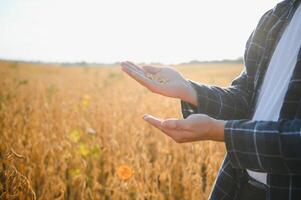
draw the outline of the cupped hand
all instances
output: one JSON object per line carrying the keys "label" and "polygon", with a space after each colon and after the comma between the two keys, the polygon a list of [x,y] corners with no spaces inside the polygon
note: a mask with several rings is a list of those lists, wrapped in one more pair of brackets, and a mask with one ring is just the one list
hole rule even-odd
{"label": "cupped hand", "polygon": [[205,140],[224,141],[224,129],[225,121],[219,120],[214,119],[206,115],[200,114],[193,114],[184,119],[179,119],[171,118],[163,120],[150,115],[146,115],[142,118],[153,126],[157,128],[170,137],[178,143],[194,142],[195,141]]}
{"label": "cupped hand", "polygon": [[190,84],[182,75],[182,74],[175,69],[171,67],[166,67],[144,66],[141,67],[129,61],[126,61],[121,63],[122,70],[127,73],[127,74],[152,92],[165,96],[169,97],[178,98],[184,101],[186,101],[196,106],[196,93]]}

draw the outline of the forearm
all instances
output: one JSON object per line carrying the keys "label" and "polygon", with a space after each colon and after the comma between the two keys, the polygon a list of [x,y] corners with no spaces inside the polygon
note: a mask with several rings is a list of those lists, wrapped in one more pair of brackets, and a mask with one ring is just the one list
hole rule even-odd
{"label": "forearm", "polygon": [[230,120],[235,119],[245,119],[249,117],[250,111],[251,97],[253,93],[252,84],[248,83],[248,78],[246,72],[243,72],[238,78],[233,81],[231,87],[223,88],[215,86],[210,86],[190,81],[191,85],[195,91],[196,97],[196,105],[189,102],[181,101],[182,111],[184,118],[188,117],[191,114],[195,114],[199,113],[208,115],[213,118],[218,119]]}

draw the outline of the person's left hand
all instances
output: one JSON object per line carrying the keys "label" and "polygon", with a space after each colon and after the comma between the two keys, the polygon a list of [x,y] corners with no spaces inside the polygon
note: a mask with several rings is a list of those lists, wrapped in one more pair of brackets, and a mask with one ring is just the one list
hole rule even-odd
{"label": "person's left hand", "polygon": [[178,143],[192,142],[202,140],[207,140],[224,141],[224,129],[225,121],[219,120],[214,119],[206,115],[202,114],[193,114],[184,119],[179,119],[171,118],[163,120],[157,118],[150,115],[144,115],[143,119],[155,127],[159,129]]}

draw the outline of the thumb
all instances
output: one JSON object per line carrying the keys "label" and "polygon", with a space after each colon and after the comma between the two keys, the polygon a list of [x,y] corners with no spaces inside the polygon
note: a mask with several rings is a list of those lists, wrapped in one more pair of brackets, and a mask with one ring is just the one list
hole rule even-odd
{"label": "thumb", "polygon": [[147,66],[149,65],[145,66],[142,66],[143,70],[144,70],[149,73],[154,74],[155,74],[161,71],[161,68],[152,66]]}

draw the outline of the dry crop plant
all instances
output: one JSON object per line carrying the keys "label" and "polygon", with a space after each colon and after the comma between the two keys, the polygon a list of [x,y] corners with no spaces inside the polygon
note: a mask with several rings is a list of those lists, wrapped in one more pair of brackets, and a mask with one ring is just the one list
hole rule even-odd
{"label": "dry crop plant", "polygon": [[[64,199],[200,199],[207,198],[224,154],[224,147],[223,143],[205,142],[200,142],[189,144],[177,144],[141,120],[144,113],[149,113],[162,117],[181,117],[179,101],[162,97],[152,94],[121,73],[117,67],[109,68],[43,66],[8,62],[0,62],[0,199],[37,199],[41,200]],[[240,72],[241,66],[190,65],[178,67],[188,78],[211,84],[226,85]]]}

